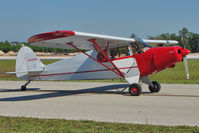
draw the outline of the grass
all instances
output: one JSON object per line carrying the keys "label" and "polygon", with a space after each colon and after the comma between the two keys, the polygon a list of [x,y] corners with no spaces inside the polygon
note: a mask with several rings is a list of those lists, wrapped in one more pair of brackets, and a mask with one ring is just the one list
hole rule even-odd
{"label": "grass", "polygon": [[166,69],[165,70],[155,74],[154,74],[149,77],[153,80],[157,80],[162,83],[178,83],[183,84],[181,83],[186,84],[199,84],[199,60],[188,60],[188,64],[190,76],[190,78],[188,81],[186,78],[186,74],[184,64],[183,62],[178,63],[175,67],[176,68],[172,68]]}
{"label": "grass", "polygon": [[[161,83],[178,83],[183,84],[181,83],[188,84],[199,84],[199,60],[188,60],[189,69],[190,75],[190,80],[186,80],[186,76],[185,71],[184,64],[181,62],[176,65],[175,68],[170,68],[155,74],[151,75],[150,78],[152,80],[156,80],[160,82]],[[0,80],[18,80],[15,75],[6,75],[5,72],[10,72],[15,71],[15,60],[0,60]],[[123,79],[109,79],[107,80],[81,80],[84,81],[89,81],[94,82],[92,81],[101,82],[127,82]],[[43,63],[46,64],[52,63],[58,60],[42,60]],[[77,80],[72,80],[75,81],[79,81]]]}
{"label": "grass", "polygon": [[[5,72],[15,72],[15,64],[16,60],[0,60],[0,80],[18,80],[18,79],[15,74],[5,74]],[[41,61],[45,64],[49,64],[58,61],[56,60],[43,60]]]}
{"label": "grass", "polygon": [[199,127],[183,126],[161,126],[147,125],[131,124],[117,123],[103,122],[87,121],[83,120],[79,121],[72,120],[56,119],[42,119],[34,118],[14,117],[0,117],[0,132],[13,132],[17,133],[18,132],[22,133],[29,132],[27,133],[35,132],[39,133],[40,132],[46,132],[51,133],[49,132],[55,133],[53,132],[74,133],[82,133],[80,132],[87,133],[99,133],[103,132],[108,133],[136,133],[140,132],[147,133],[177,133],[198,133],[199,131]]}
{"label": "grass", "polygon": [[[78,133],[82,132],[91,133],[97,132],[116,133],[133,133],[131,132],[137,133],[141,132],[146,133],[184,133],[199,133],[199,127],[181,126],[165,126],[143,125],[135,124],[113,123],[104,122],[86,121],[82,121],[84,120],[78,121],[71,120],[45,119],[30,118],[18,117],[0,117],[0,133],[9,132],[23,133],[26,132],[51,132]],[[174,69],[167,69],[163,71],[156,74],[150,76],[152,80],[157,80],[163,83],[176,83],[199,84],[199,60],[190,60],[188,61],[190,73],[191,80],[186,80],[184,67],[184,63],[178,63]],[[17,80],[16,75],[6,75],[4,72],[15,71],[15,60],[0,60],[0,80]],[[123,80],[117,79],[109,80],[98,80],[96,81],[111,82],[126,82]],[[42,61],[45,65],[50,63],[55,62],[55,60],[44,60]]]}

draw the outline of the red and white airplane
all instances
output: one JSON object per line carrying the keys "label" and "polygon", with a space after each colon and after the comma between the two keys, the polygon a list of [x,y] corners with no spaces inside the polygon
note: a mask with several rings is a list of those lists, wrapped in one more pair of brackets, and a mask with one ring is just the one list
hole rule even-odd
{"label": "red and white airplane", "polygon": [[[137,96],[141,94],[142,90],[141,86],[138,84],[140,80],[148,85],[151,92],[159,92],[161,88],[160,84],[156,81],[150,81],[149,75],[160,71],[170,67],[174,67],[176,63],[181,62],[184,58],[187,74],[187,78],[189,78],[188,69],[186,60],[186,56],[190,51],[181,47],[177,46],[157,47],[153,47],[149,44],[177,44],[177,41],[167,40],[154,40],[131,38],[126,38],[104,35],[95,34],[72,31],[56,31],[52,32],[44,33],[36,35],[29,38],[28,41],[31,45],[55,48],[70,49],[76,49],[83,53],[48,65],[44,65],[36,56],[32,50],[28,47],[24,46],[19,50],[16,62],[16,74],[19,79],[23,80],[27,80],[27,83],[21,87],[21,90],[26,90],[26,86],[33,80],[73,80],[96,79],[103,79],[124,78],[130,85],[129,90],[129,94]],[[81,49],[90,50],[87,52],[85,52]]]}

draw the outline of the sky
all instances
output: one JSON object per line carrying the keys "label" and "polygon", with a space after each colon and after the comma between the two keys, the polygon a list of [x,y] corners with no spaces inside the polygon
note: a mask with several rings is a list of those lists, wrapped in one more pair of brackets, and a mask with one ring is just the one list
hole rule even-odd
{"label": "sky", "polygon": [[154,36],[164,33],[176,33],[184,27],[188,28],[188,30],[195,33],[199,33],[199,19],[198,15],[199,11],[199,0],[0,0],[0,41],[14,41],[27,42],[28,38],[36,34],[58,30],[68,30],[85,32],[109,35],[124,37],[129,37],[134,32],[138,37],[145,38],[149,35]]}

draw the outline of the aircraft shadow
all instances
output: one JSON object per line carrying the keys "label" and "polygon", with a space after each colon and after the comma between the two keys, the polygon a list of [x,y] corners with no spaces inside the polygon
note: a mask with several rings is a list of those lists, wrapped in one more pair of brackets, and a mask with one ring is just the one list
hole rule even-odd
{"label": "aircraft shadow", "polygon": [[[3,92],[21,92],[21,89],[4,89],[0,88],[0,93]],[[40,88],[28,88],[28,91],[32,91],[31,90],[33,91],[36,90],[40,90]]]}
{"label": "aircraft shadow", "polygon": [[[124,92],[119,91],[119,89],[121,90],[129,86],[128,84],[120,84],[118,85],[112,85],[97,87],[85,89],[73,90],[41,90],[38,88],[28,88],[27,91],[36,92],[45,92],[41,94],[30,95],[26,96],[21,96],[5,98],[0,98],[0,101],[25,101],[32,100],[43,99],[57,97],[67,96],[90,93],[103,94],[119,94],[128,95]],[[21,92],[21,90],[19,89],[13,89],[15,90],[7,89],[0,89],[0,92]]]}
{"label": "aircraft shadow", "polygon": [[[20,96],[4,98],[0,98],[0,102],[3,101],[25,101],[41,99],[52,98],[56,97],[69,96],[74,95],[91,93],[96,94],[117,94],[121,95],[130,96],[129,92],[128,94],[128,88],[126,92],[121,92],[122,89],[129,87],[129,85],[127,84],[119,84],[115,85],[112,85],[97,87],[85,89],[73,90],[40,90],[40,88],[28,88],[26,92],[37,92],[41,94],[28,95],[24,96]],[[164,94],[153,93],[147,92],[142,92],[142,95],[145,96],[160,96],[183,97],[199,97],[198,95],[182,95]],[[21,89],[4,89],[0,88],[0,93],[3,92],[21,92]]]}

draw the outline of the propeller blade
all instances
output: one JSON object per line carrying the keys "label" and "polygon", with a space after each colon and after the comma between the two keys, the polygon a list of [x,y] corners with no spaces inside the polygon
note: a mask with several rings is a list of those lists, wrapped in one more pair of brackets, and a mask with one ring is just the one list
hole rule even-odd
{"label": "propeller blade", "polygon": [[186,73],[187,79],[187,81],[190,77],[189,76],[188,65],[186,56],[184,56],[183,59]]}

